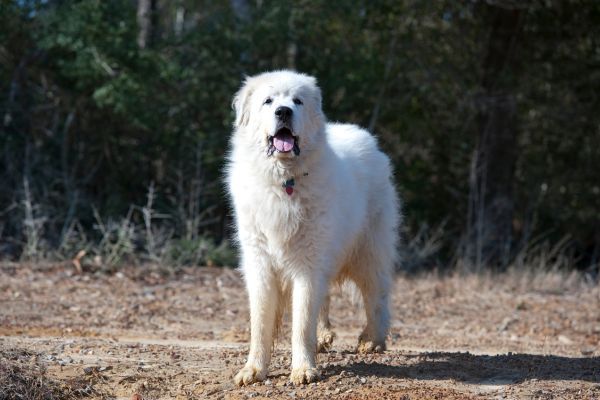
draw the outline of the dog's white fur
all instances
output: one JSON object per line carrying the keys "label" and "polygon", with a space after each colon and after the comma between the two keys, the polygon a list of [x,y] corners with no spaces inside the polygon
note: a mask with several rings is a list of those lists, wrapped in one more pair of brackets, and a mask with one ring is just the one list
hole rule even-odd
{"label": "dog's white fur", "polygon": [[[392,181],[392,174],[389,160],[378,148],[375,138],[366,131],[354,125],[326,123],[321,107],[321,93],[313,77],[290,71],[275,71],[248,78],[233,100],[236,118],[227,171],[227,186],[234,206],[238,237],[241,250],[241,268],[244,275],[250,302],[251,336],[250,350],[246,365],[235,377],[236,384],[242,385],[264,380],[268,371],[274,336],[284,304],[291,300],[292,322],[292,366],[291,381],[296,384],[312,382],[320,376],[315,364],[316,348],[328,349],[333,338],[328,317],[329,300],[328,291],[330,284],[348,279],[354,281],[363,296],[368,323],[359,338],[358,350],[362,352],[383,351],[389,324],[389,298],[396,255],[399,217],[399,203]],[[282,153],[267,154],[268,138],[275,134],[277,120],[273,111],[281,105],[293,109],[292,128],[299,142],[300,154]],[[290,178],[295,178],[294,192],[289,196],[281,185]],[[297,98],[304,104],[295,104]]]}

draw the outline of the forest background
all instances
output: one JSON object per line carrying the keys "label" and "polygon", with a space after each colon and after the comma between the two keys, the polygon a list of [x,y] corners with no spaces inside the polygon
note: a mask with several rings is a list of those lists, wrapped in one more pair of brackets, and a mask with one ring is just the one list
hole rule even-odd
{"label": "forest background", "polygon": [[232,125],[231,99],[245,76],[272,69],[291,68],[316,76],[323,91],[325,113],[330,120],[356,123],[373,131],[394,163],[397,186],[404,202],[403,261],[398,270],[503,270],[508,268],[579,269],[592,279],[598,278],[600,257],[600,2],[594,0],[498,1],[352,1],[62,0],[0,0],[0,259],[25,261],[70,260],[79,268],[111,269],[127,263],[157,263],[167,266],[196,265],[237,265],[232,240],[231,213],[222,183],[223,166]]}

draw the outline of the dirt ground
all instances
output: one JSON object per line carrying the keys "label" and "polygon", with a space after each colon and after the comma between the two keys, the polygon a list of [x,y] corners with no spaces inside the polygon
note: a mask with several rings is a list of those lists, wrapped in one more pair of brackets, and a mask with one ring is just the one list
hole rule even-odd
{"label": "dirt ground", "polygon": [[0,264],[0,398],[20,398],[14,394],[20,390],[22,398],[42,398],[36,390],[45,390],[56,398],[121,398],[125,399],[194,398],[236,399],[257,398],[407,399],[471,399],[475,398],[540,399],[600,399],[600,286],[584,283],[579,277],[556,274],[513,274],[490,276],[397,278],[393,300],[393,324],[387,353],[360,357],[353,350],[364,320],[358,301],[346,291],[337,290],[332,300],[331,320],[338,336],[330,353],[318,355],[323,380],[299,388],[288,383],[290,359],[289,320],[275,347],[271,371],[266,382],[239,389],[232,382],[232,377],[245,361],[249,334],[246,296],[240,276],[232,269],[190,268],[171,273],[148,267],[131,267],[114,274],[84,272],[80,275],[69,265],[36,266]]}

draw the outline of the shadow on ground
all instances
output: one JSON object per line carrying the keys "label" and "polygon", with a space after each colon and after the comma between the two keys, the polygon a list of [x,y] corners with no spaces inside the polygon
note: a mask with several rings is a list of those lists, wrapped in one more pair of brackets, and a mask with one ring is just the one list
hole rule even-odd
{"label": "shadow on ground", "polygon": [[360,376],[369,376],[407,378],[425,380],[441,380],[450,379],[466,383],[495,385],[502,384],[512,384],[535,379],[539,380],[568,381],[578,380],[596,383],[600,381],[600,357],[574,358],[550,355],[512,354],[491,356],[462,353],[437,352],[424,354],[403,356],[400,362],[407,365],[390,365],[376,362],[370,363],[360,362],[344,366],[328,366],[323,372],[324,377],[336,375],[343,371],[348,371]]}

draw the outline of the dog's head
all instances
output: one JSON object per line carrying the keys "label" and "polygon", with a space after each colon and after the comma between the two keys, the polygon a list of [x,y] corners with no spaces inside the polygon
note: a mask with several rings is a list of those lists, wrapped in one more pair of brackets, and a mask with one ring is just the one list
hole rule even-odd
{"label": "dog's head", "polygon": [[315,78],[302,74],[290,71],[274,71],[247,78],[242,87],[235,96],[233,102],[233,107],[236,113],[235,126],[236,134],[246,136],[246,140],[255,150],[263,153],[265,157],[276,160],[293,159],[299,156],[306,151],[310,152],[317,144],[323,133],[324,117],[321,108],[321,94]]}

